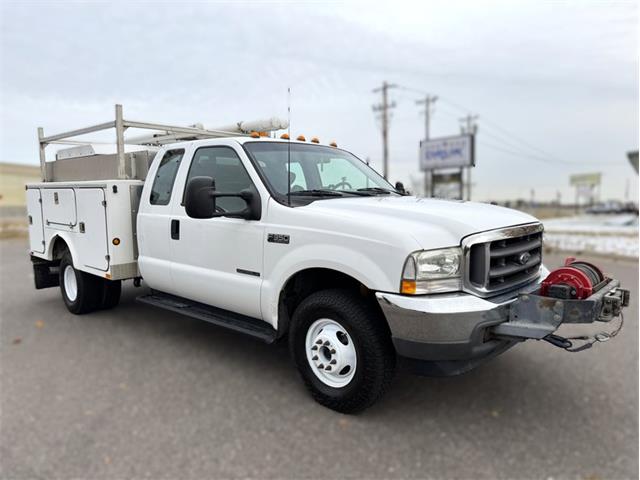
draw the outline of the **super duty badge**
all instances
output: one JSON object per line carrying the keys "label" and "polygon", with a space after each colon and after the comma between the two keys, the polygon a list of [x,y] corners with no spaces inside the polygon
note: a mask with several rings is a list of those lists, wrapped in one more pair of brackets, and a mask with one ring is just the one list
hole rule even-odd
{"label": "super duty badge", "polygon": [[290,240],[289,236],[290,235],[269,233],[267,241],[270,243],[289,244]]}

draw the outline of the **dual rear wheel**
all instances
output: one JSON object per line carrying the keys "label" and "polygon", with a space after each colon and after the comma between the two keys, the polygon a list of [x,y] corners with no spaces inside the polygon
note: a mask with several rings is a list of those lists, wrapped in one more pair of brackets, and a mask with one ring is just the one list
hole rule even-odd
{"label": "dual rear wheel", "polygon": [[121,282],[104,279],[78,270],[74,268],[72,259],[70,253],[66,252],[61,260],[59,269],[59,280],[62,297],[67,308],[71,313],[78,314],[86,313],[100,309],[109,309],[115,307],[119,302],[121,291]]}

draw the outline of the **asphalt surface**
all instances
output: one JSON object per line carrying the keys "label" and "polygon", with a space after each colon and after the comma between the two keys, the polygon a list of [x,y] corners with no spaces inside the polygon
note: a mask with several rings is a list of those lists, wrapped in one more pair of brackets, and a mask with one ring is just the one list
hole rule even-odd
{"label": "asphalt surface", "polygon": [[[632,304],[626,313],[626,325],[619,337],[583,353],[569,354],[542,342],[527,342],[466,375],[449,378],[423,378],[400,372],[383,401],[358,416],[341,415],[314,404],[296,375],[284,346],[269,346],[213,326],[138,304],[133,300],[141,291],[128,285],[118,309],[78,317],[67,312],[57,289],[34,291],[25,241],[0,241],[2,289],[0,343],[1,388],[0,475],[3,479],[50,478],[152,478],[193,479],[231,477],[280,478],[554,478],[615,479],[638,478],[638,264],[597,260],[632,291]],[[547,266],[559,265],[559,256],[547,256]]]}

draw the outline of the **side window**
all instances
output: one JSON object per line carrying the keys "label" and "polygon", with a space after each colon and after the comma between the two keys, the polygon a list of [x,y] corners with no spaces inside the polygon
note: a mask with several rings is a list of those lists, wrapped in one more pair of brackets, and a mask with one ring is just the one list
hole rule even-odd
{"label": "side window", "polygon": [[344,158],[333,158],[324,163],[319,163],[319,173],[322,183],[323,188],[329,188],[341,190],[347,190],[370,187],[368,176],[355,165]]}
{"label": "side window", "polygon": [[170,200],[175,178],[181,161],[184,155],[184,149],[167,151],[161,160],[154,181],[150,197],[150,203],[153,205],[168,205]]}
{"label": "side window", "polygon": [[[202,176],[212,177],[215,182],[216,191],[223,193],[237,193],[243,190],[249,189],[255,192],[255,188],[239,157],[233,149],[228,147],[204,147],[197,150],[193,158],[186,181],[185,187],[193,177]],[[247,205],[241,198],[217,198],[216,206],[225,211],[235,211],[244,209]]]}
{"label": "side window", "polygon": [[299,162],[292,162],[290,166],[290,182],[292,191],[303,190],[308,189],[305,175],[302,167]]}

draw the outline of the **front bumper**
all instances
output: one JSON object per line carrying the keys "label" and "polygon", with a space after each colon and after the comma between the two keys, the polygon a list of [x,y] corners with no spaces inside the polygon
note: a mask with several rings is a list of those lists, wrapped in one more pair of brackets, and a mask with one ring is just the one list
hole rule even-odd
{"label": "front bumper", "polygon": [[376,296],[389,325],[396,350],[400,356],[431,365],[438,365],[434,374],[454,374],[461,373],[502,352],[517,343],[527,339],[546,340],[555,345],[571,351],[578,351],[589,347],[584,346],[571,350],[572,344],[570,340],[553,334],[562,323],[579,323],[608,322],[622,315],[622,308],[629,305],[629,291],[620,288],[618,280],[607,278],[591,296],[583,300],[554,298],[540,295],[540,284],[546,273],[544,266],[538,279],[514,291],[488,298],[482,298],[466,293],[459,292],[448,294],[417,296],[407,296],[378,292]]}
{"label": "front bumper", "polygon": [[517,299],[519,293],[531,293],[539,289],[539,279],[515,291],[489,298],[481,298],[471,294],[460,292],[433,295],[413,296],[376,292],[376,298],[388,322],[396,352],[401,356],[419,360],[444,361],[470,360],[486,357],[498,350],[502,351],[517,342],[493,338],[488,335],[489,328],[507,321],[509,317],[509,305]]}

